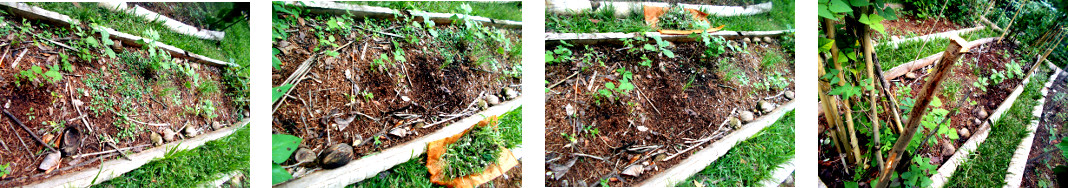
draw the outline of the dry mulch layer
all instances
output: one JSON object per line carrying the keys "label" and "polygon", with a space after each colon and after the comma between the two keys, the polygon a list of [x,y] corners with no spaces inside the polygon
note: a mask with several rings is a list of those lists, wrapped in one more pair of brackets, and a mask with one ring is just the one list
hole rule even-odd
{"label": "dry mulch layer", "polygon": [[[179,76],[175,69],[152,73],[143,67],[149,53],[141,48],[117,45],[111,47],[119,54],[115,59],[97,52],[100,48],[91,48],[91,60],[75,59],[77,52],[22,34],[13,33],[0,38],[0,98],[3,108],[28,127],[30,132],[24,130],[7,116],[0,119],[0,142],[4,149],[0,151],[0,161],[9,166],[11,173],[0,180],[0,186],[18,186],[99,165],[99,161],[118,160],[116,153],[92,155],[85,154],[137,146],[130,153],[138,152],[152,147],[151,134],[167,128],[180,132],[176,139],[189,139],[180,133],[181,128],[189,126],[201,133],[213,131],[212,122],[229,125],[244,117],[244,111],[235,108],[231,98],[224,96],[229,90],[222,87],[219,81],[222,70],[218,67],[203,65],[183,59],[176,59],[176,65],[188,65],[196,73],[200,83],[214,85],[215,90],[202,92],[191,76]],[[77,44],[84,40],[66,28],[56,27],[30,20],[30,33],[68,45]],[[62,78],[54,83],[48,81],[42,76],[34,81],[20,76],[22,71],[38,65],[44,72],[63,64],[60,54],[69,54],[73,71],[61,70]],[[70,148],[72,152],[64,152],[60,163],[54,170],[44,171],[37,169],[50,150],[32,138],[31,134],[37,136],[57,149]],[[81,145],[60,144],[64,135],[82,135],[76,139]],[[212,104],[216,118],[208,119],[203,110],[206,103]],[[5,15],[3,22],[10,24],[22,23],[23,19]],[[137,122],[144,122],[163,125],[150,125]],[[114,146],[105,143],[113,139]],[[63,134],[70,131],[82,134]]]}
{"label": "dry mulch layer", "polygon": [[[432,38],[421,30],[411,31],[401,30],[406,27],[418,28],[403,20],[387,21],[383,20],[356,18],[351,32],[322,32],[324,38],[335,38],[340,48],[338,56],[319,55],[304,78],[295,86],[273,116],[273,131],[278,134],[289,134],[302,138],[301,147],[308,148],[317,153],[332,145],[343,143],[353,145],[354,160],[434,132],[454,121],[468,116],[485,107],[475,100],[495,96],[502,102],[507,98],[502,90],[510,90],[520,94],[520,77],[505,74],[509,71],[519,72],[520,55],[507,52],[503,54],[493,50],[505,46],[487,37],[474,42],[464,42],[457,38],[463,26],[436,26],[440,38]],[[319,51],[313,51],[320,43],[316,28],[325,27],[331,15],[306,15],[298,18],[287,15],[292,24],[289,37],[273,45],[282,52],[277,56],[284,64],[273,72],[273,84],[278,87],[307,59]],[[487,31],[498,32],[516,48],[521,45],[519,31],[486,27]],[[394,44],[401,44],[405,61],[397,61]],[[332,46],[324,46],[320,51],[333,50]],[[413,43],[405,37],[416,37],[418,41]],[[382,33],[398,34],[404,37],[393,37]],[[385,63],[377,67],[373,64],[377,61]],[[317,167],[307,166],[311,171]]]}
{"label": "dry mulch layer", "polygon": [[1041,187],[1042,183],[1047,187],[1059,187],[1060,183],[1057,179],[1058,178],[1052,170],[1058,166],[1068,164],[1063,156],[1061,156],[1061,151],[1055,145],[1060,143],[1062,138],[1068,136],[1068,130],[1062,126],[1068,125],[1068,73],[1061,73],[1057,77],[1046,98],[1042,116],[1032,144],[1022,184],[1021,187]]}
{"label": "dry mulch layer", "polygon": [[910,15],[899,15],[898,19],[894,20],[886,20],[882,22],[885,27],[886,35],[873,35],[873,40],[878,40],[884,37],[895,36],[902,38],[909,38],[912,36],[919,36],[943,32],[961,29],[966,27],[957,24],[945,18],[936,18],[920,19]]}
{"label": "dry mulch layer", "polygon": [[[761,116],[756,103],[761,100],[781,105],[789,100],[782,93],[793,88],[793,54],[783,54],[784,62],[765,67],[760,64],[768,53],[782,53],[777,39],[772,43],[749,44],[748,52],[729,51],[719,56],[702,58],[705,46],[699,43],[676,43],[669,47],[678,56],[674,59],[649,53],[653,62],[651,67],[639,65],[641,55],[622,50],[623,46],[602,44],[588,46],[589,50],[579,46],[570,47],[577,58],[590,53],[594,58],[589,61],[573,61],[546,65],[546,80],[551,84],[561,82],[546,93],[546,120],[545,141],[547,176],[546,186],[599,186],[603,179],[611,186],[633,186],[671,167],[708,145],[701,145],[666,161],[662,160],[691,146],[690,139],[713,138],[707,143],[713,143],[734,130],[731,126],[722,125],[733,111],[752,111]],[[598,90],[606,88],[605,83],[611,82],[618,86],[623,76],[616,70],[621,68],[632,71],[634,90],[626,94],[616,94],[618,100],[598,95]],[[635,177],[621,174],[629,164],[644,164],[643,173]],[[757,87],[761,83],[770,83],[773,75],[781,75],[782,86]],[[736,79],[719,70],[733,70],[735,75],[744,74],[747,81]],[[743,40],[728,40],[736,46]],[[554,50],[557,46],[547,46],[545,50]]]}
{"label": "dry mulch layer", "polygon": [[[971,133],[976,132],[981,124],[980,111],[984,111],[990,116],[1023,80],[1022,75],[1011,79],[1007,79],[999,84],[988,86],[986,92],[972,85],[979,77],[990,77],[995,69],[1003,73],[1012,59],[1016,59],[1025,74],[1034,63],[1019,61],[1024,59],[1022,55],[1016,53],[1016,45],[1010,42],[1002,43],[991,42],[980,46],[972,47],[972,54],[965,54],[952,69],[951,75],[946,75],[939,91],[935,93],[943,105],[937,108],[948,110],[952,110],[963,95],[970,92],[969,100],[974,101],[974,106],[965,100],[961,105],[958,113],[953,116],[947,124],[952,128],[958,130],[959,139],[953,140],[947,137],[937,136],[931,138],[937,141],[928,144],[918,151],[919,155],[930,159],[932,165],[939,166],[948,159],[970,138],[970,134],[964,134],[964,129]],[[820,166],[819,177],[826,182],[841,182],[852,181],[856,172],[853,166],[845,167],[844,156],[840,156],[833,145],[820,144]],[[916,97],[925,83],[928,69],[933,69],[933,64],[926,67],[912,71],[906,75],[898,78],[890,78],[891,87],[890,91],[896,94],[899,105],[905,101],[905,97],[912,98]],[[871,151],[869,147],[864,147],[874,139],[858,133],[858,144],[861,148],[861,153],[867,153]],[[830,139],[829,134],[833,132],[827,125],[825,119],[821,116],[819,121],[821,129],[820,140]],[[881,129],[891,128],[886,124],[892,121],[892,113],[886,111],[880,114]],[[871,170],[862,176],[875,178],[877,171]],[[904,111],[909,110],[901,106],[902,122],[908,121]],[[925,136],[926,131],[917,132],[917,137]],[[909,92],[908,96],[902,95],[906,85]],[[828,184],[832,187],[841,187],[841,184]],[[857,129],[870,129],[870,127],[858,127]],[[913,79],[908,75],[915,75]]]}

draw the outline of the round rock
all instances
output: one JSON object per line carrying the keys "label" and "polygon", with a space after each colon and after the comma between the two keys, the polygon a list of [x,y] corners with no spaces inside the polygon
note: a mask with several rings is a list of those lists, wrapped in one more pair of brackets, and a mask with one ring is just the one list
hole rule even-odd
{"label": "round rock", "polygon": [[982,107],[980,107],[980,111],[977,113],[979,114],[977,114],[980,119],[984,119],[989,115],[987,111]]}
{"label": "round rock", "polygon": [[310,150],[306,148],[299,148],[295,153],[293,156],[294,160],[301,163],[313,162],[315,159],[315,153]]}
{"label": "round rock", "polygon": [[774,104],[771,103],[763,100],[759,100],[761,101],[758,101],[758,106],[763,113],[767,113],[771,111],[775,108]]}
{"label": "round rock", "polygon": [[728,119],[730,127],[736,129],[742,126],[742,122],[737,118],[733,117],[729,117],[729,119]]}
{"label": "round rock", "polygon": [[501,92],[504,97],[509,100],[512,99],[516,98],[518,95],[518,94],[516,91],[509,87],[503,87]]}
{"label": "round rock", "polygon": [[195,137],[198,133],[198,132],[194,126],[187,126],[184,130],[184,134],[188,137]]}
{"label": "round rock", "polygon": [[739,115],[740,120],[741,120],[744,122],[750,122],[754,120],[755,118],[755,116],[753,112],[747,111],[742,111]]}
{"label": "round rock", "polygon": [[496,105],[500,104],[500,99],[495,95],[487,95],[484,97],[488,104],[491,105]]}
{"label": "round rock", "polygon": [[785,97],[790,100],[793,100],[795,96],[794,93],[795,92],[789,91],[785,91],[784,94]]}
{"label": "round rock", "polygon": [[905,77],[909,79],[916,79],[918,77],[915,73],[911,72],[909,72],[905,74]]}
{"label": "round rock", "polygon": [[161,136],[157,133],[153,132],[150,136],[150,138],[153,144],[157,145],[161,145],[163,144],[163,140]]}
{"label": "round rock", "polygon": [[766,36],[763,38],[765,42],[771,42],[772,41],[771,37]]}
{"label": "round rock", "polygon": [[753,41],[749,38],[743,38],[743,40],[745,43],[749,43]]}
{"label": "round rock", "polygon": [[964,137],[965,138],[969,138],[971,135],[971,133],[969,129],[965,128],[961,128],[959,131],[960,135]]}
{"label": "round rock", "polygon": [[162,134],[163,141],[164,140],[168,142],[171,142],[175,140],[175,135],[176,135],[175,131],[172,130],[168,128],[165,128],[162,132],[163,136]]}
{"label": "round rock", "polygon": [[330,147],[325,151],[318,157],[318,161],[321,167],[325,169],[332,169],[340,167],[345,165],[350,162],[353,156],[353,148],[347,144],[342,143]]}

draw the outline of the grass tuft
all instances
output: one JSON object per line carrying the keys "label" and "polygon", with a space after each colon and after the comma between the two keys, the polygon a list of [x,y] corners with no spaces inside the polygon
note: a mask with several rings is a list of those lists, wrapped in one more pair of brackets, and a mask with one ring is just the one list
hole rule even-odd
{"label": "grass tuft", "polygon": [[726,154],[698,173],[677,184],[676,186],[692,187],[699,183],[705,186],[720,187],[742,187],[755,186],[763,180],[771,177],[772,173],[780,165],[793,158],[795,154],[795,122],[794,111],[789,111],[776,122],[750,138],[740,143],[734,147]]}
{"label": "grass tuft", "polygon": [[247,125],[232,134],[217,140],[211,141],[202,146],[191,150],[177,151],[169,151],[163,159],[157,159],[121,176],[93,187],[192,187],[211,182],[218,179],[223,175],[238,171],[249,177],[249,151],[250,146],[249,135],[249,126]]}

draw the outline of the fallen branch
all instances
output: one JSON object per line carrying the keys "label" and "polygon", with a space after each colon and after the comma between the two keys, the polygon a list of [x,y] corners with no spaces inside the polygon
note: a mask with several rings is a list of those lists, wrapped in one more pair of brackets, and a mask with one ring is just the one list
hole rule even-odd
{"label": "fallen branch", "polygon": [[29,50],[27,49],[20,53],[20,54],[14,61],[12,65],[12,68],[16,68],[17,66],[20,62],[23,57]]}
{"label": "fallen branch", "polygon": [[105,154],[116,152],[120,152],[124,150],[129,150],[131,149],[145,147],[150,146],[152,145],[146,144],[143,145],[141,145],[123,148],[110,150],[92,153],[76,155],[71,158],[78,158],[92,156],[96,155]]}
{"label": "fallen branch", "polygon": [[609,161],[605,159],[604,158],[592,155],[585,154],[579,153],[572,153],[572,155],[586,157],[596,159],[603,161]]}
{"label": "fallen branch", "polygon": [[576,72],[562,80],[551,85],[545,88],[550,90],[556,86],[570,79],[578,74],[579,72],[576,71]]}
{"label": "fallen branch", "polygon": [[27,132],[29,133],[29,135],[45,147],[50,150],[54,152],[58,152],[59,151],[53,148],[41,139],[35,134],[19,120],[15,117],[7,110],[6,109],[2,111],[9,119],[13,121],[20,126]]}
{"label": "fallen branch", "polygon": [[648,97],[644,95],[640,88],[635,85],[635,89],[637,90],[638,94],[642,96],[642,98],[645,98],[647,103],[649,103],[652,108],[653,106],[653,108],[658,114],[662,114],[656,107]]}

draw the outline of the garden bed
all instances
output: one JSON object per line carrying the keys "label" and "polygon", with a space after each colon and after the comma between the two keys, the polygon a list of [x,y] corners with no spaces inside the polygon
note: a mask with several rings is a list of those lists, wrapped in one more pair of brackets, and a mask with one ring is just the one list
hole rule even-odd
{"label": "garden bed", "polygon": [[[222,67],[205,65],[181,58],[171,58],[165,44],[154,42],[150,50],[135,42],[139,37],[100,27],[89,27],[89,21],[72,26],[69,17],[19,3],[4,3],[4,8],[11,14],[5,15],[0,28],[12,33],[0,41],[3,50],[1,60],[0,97],[4,103],[4,110],[12,115],[3,119],[4,131],[0,136],[5,148],[0,154],[10,171],[0,184],[6,186],[16,186],[45,182],[58,176],[73,175],[96,165],[111,168],[119,156],[110,151],[120,148],[132,158],[144,156],[143,162],[151,160],[162,147],[152,148],[154,134],[162,134],[166,128],[178,133],[172,142],[190,142],[189,146],[198,146],[194,142],[215,139],[214,135],[227,134],[232,127],[225,128],[246,116],[225,93],[231,91],[221,86]],[[34,137],[39,137],[57,150],[67,150],[54,170],[42,171],[37,168],[51,151]],[[65,135],[81,135],[76,144],[59,144]],[[119,169],[136,168],[138,163],[127,163]],[[196,54],[174,54],[174,57],[194,57]],[[21,129],[14,119],[18,119],[28,130]],[[167,65],[170,69],[159,69],[158,65]],[[118,175],[128,170],[118,170],[113,174]],[[206,133],[213,136],[192,137]],[[186,127],[192,134],[184,134]],[[134,155],[128,151],[143,152]],[[102,176],[97,182],[108,179]]]}
{"label": "garden bed", "polygon": [[945,18],[932,18],[920,19],[912,15],[903,14],[894,20],[886,20],[882,22],[886,29],[886,35],[874,35],[872,38],[877,41],[882,39],[885,37],[897,36],[899,38],[907,38],[956,30],[967,28],[957,24]]}
{"label": "garden bed", "polygon": [[1061,143],[1063,138],[1068,137],[1068,130],[1062,127],[1068,123],[1068,100],[1068,91],[1068,73],[1062,73],[1058,75],[1052,75],[1053,81],[1042,112],[1032,145],[1027,160],[1026,168],[1023,172],[1023,180],[1020,185],[1023,187],[1059,187],[1060,183],[1052,169],[1058,166],[1067,164],[1059,149],[1054,146]]}
{"label": "garden bed", "polygon": [[[504,111],[497,108],[515,108],[521,98],[520,31],[484,26],[472,16],[459,16],[465,24],[429,25],[423,18],[431,19],[439,13],[425,13],[410,11],[397,11],[378,7],[338,4],[315,4],[308,7],[285,6],[290,9],[304,9],[317,14],[295,15],[277,12],[275,22],[276,32],[285,32],[275,42],[276,57],[281,64],[273,70],[273,80],[278,98],[273,116],[273,133],[288,134],[302,138],[301,147],[318,153],[330,146],[344,143],[353,145],[353,162],[338,169],[317,171],[318,166],[294,167],[289,169],[294,175],[309,174],[320,178],[303,178],[284,184],[284,186],[301,186],[316,183],[335,185],[347,185],[399,164],[425,150],[425,143],[450,132],[456,135],[460,122],[478,116],[477,112],[485,109],[484,115],[498,115]],[[338,177],[353,171],[368,175]],[[360,9],[336,9],[332,6],[354,8]],[[381,160],[396,161],[387,164]]]}
{"label": "garden bed", "polygon": [[[1004,75],[1007,70],[1006,66],[1015,60],[1022,73],[1027,73],[1032,65],[1016,53],[1016,45],[1010,42],[1000,43],[980,43],[972,42],[972,53],[964,55],[948,76],[941,92],[935,95],[941,100],[930,107],[934,109],[941,109],[947,112],[928,112],[924,119],[929,119],[932,124],[940,122],[949,110],[953,109],[959,101],[963,101],[958,112],[946,123],[951,133],[934,137],[934,141],[918,151],[914,156],[923,156],[932,168],[941,166],[947,161],[963,157],[975,147],[965,145],[979,145],[989,129],[988,120],[996,122],[998,117],[1010,106],[1015,98],[1013,93],[1019,93],[1022,88],[1020,84],[1024,79],[1024,75],[1017,74],[998,83],[991,81],[984,81],[991,84],[984,90],[972,84],[981,79],[987,79],[997,71]],[[916,95],[922,87],[924,81],[920,81],[927,73],[930,66],[916,66],[911,62],[892,69],[896,70],[905,67],[909,71],[897,78],[889,72],[886,79],[892,81],[890,91],[895,93],[902,110],[911,109],[911,97]],[[820,173],[821,179],[833,182],[851,182],[855,173],[854,169],[844,169],[842,159],[831,149],[822,149],[820,155]],[[951,168],[942,167],[935,176],[944,173],[951,173],[956,164]],[[892,120],[891,113],[880,114],[880,119]],[[873,176],[877,171],[869,171],[860,176]],[[826,134],[821,134],[821,140],[828,138]],[[980,117],[980,111],[985,111],[986,116]],[[826,127],[825,121],[820,121],[821,127]],[[926,132],[922,132],[916,136],[922,138]],[[960,139],[952,139],[950,135],[956,136]],[[971,92],[971,97],[962,95]],[[831,187],[841,186],[841,184],[835,184]],[[902,111],[901,115],[910,114]],[[858,139],[871,140],[865,137]],[[967,100],[960,100],[963,96]],[[927,57],[933,60],[939,59]],[[902,117],[904,121],[908,117]]]}
{"label": "garden bed", "polygon": [[1027,126],[1027,134],[1016,148],[1008,168],[1005,179],[1007,186],[1015,187],[1019,187],[1022,182],[1027,164],[1028,156],[1030,155],[1037,128],[1041,123],[1044,107],[1046,102],[1049,102],[1049,90],[1057,76],[1063,71],[1053,65],[1047,61],[1046,65],[1052,68],[1052,72],[1046,81],[1043,82],[1040,90],[1041,94],[1041,99],[1037,99],[1037,103],[1034,107],[1031,113],[1033,117]]}
{"label": "garden bed", "polygon": [[[742,126],[726,126],[727,119],[743,111],[752,111],[760,115],[770,113],[776,105],[788,102],[793,86],[793,55],[780,46],[783,36],[774,37],[770,42],[745,44],[748,48],[743,49],[743,40],[729,39],[707,46],[700,42],[670,44],[647,39],[654,50],[638,50],[644,44],[638,41],[626,42],[636,46],[630,49],[627,45],[599,44],[584,46],[550,45],[545,48],[557,60],[546,64],[547,93],[546,98],[546,158],[548,175],[546,186],[588,186],[602,183],[613,186],[634,186],[686,160],[697,150],[681,151],[690,148],[702,149],[704,143],[716,143]],[[630,164],[645,166],[640,175],[621,175]],[[718,54],[704,56],[705,49],[727,49]],[[759,110],[757,103],[762,100],[768,103],[766,110]],[[674,59],[661,54],[665,51],[672,51]],[[568,50],[567,55],[556,53]],[[634,88],[623,89],[628,84]]]}

